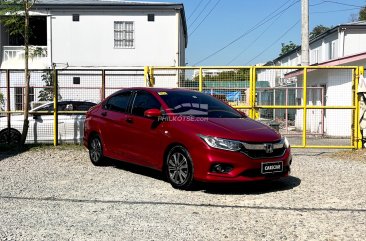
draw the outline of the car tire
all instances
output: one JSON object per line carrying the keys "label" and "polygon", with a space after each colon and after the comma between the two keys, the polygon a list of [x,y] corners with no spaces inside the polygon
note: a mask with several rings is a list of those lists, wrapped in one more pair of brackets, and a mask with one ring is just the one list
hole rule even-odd
{"label": "car tire", "polygon": [[193,178],[194,170],[191,158],[187,150],[182,146],[174,146],[168,153],[166,157],[165,164],[165,174],[168,180],[173,187],[177,189],[188,190],[192,189],[194,182]]}
{"label": "car tire", "polygon": [[19,145],[21,138],[21,134],[18,130],[10,128],[11,129],[5,129],[0,132],[0,145],[2,145],[10,147],[14,147]]}
{"label": "car tire", "polygon": [[93,165],[97,166],[101,166],[102,165],[105,163],[105,158],[103,154],[103,146],[101,140],[98,135],[94,135],[90,138],[89,145],[89,156],[91,161]]}

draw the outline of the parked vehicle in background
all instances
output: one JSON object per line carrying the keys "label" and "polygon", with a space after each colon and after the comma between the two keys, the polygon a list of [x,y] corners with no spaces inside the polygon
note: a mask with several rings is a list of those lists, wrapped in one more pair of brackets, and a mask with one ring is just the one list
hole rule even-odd
{"label": "parked vehicle in background", "polygon": [[173,187],[181,189],[189,189],[195,181],[214,182],[240,182],[266,180],[289,175],[292,159],[289,142],[272,128],[249,118],[223,102],[209,95],[194,91],[179,89],[145,88],[130,88],[116,92],[99,104],[88,111],[85,121],[84,144],[89,150],[91,162],[95,165],[101,165],[106,157],[117,159],[159,170],[164,172]]}
{"label": "parked vehicle in background", "polygon": [[[54,139],[54,117],[53,112],[55,103],[51,102],[42,105],[30,110],[29,123],[29,127],[26,142],[33,143],[52,143]],[[84,113],[73,113],[60,113],[58,116],[58,138],[60,143],[64,142],[79,143],[82,141],[85,115]],[[23,125],[24,116],[20,114],[19,115],[13,114],[11,117],[11,127],[9,130],[7,123],[7,117],[0,117],[0,144],[4,145],[9,144],[15,145],[19,142]],[[58,102],[58,111],[86,111],[97,104],[96,103],[85,101],[74,101],[62,101]]]}

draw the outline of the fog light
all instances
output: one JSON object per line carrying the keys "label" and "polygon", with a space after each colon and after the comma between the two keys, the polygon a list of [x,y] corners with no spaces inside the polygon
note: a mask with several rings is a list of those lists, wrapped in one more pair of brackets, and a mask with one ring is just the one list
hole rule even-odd
{"label": "fog light", "polygon": [[220,173],[229,173],[233,168],[234,167],[228,164],[224,164],[220,163],[218,164],[216,164],[212,165],[211,170],[211,172]]}

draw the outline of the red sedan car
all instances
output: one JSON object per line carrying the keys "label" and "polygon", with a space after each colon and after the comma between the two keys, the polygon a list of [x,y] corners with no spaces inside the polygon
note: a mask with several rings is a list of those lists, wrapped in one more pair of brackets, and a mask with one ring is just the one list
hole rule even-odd
{"label": "red sedan car", "polygon": [[84,144],[89,150],[91,162],[95,165],[101,165],[106,157],[121,160],[132,163],[163,171],[173,187],[181,189],[189,189],[195,181],[212,182],[240,182],[264,180],[282,177],[289,175],[292,157],[288,140],[273,129],[248,117],[221,101],[209,95],[199,92],[180,89],[144,88],[131,88],[121,90],[115,93],[96,106],[89,110],[86,116],[84,128]]}

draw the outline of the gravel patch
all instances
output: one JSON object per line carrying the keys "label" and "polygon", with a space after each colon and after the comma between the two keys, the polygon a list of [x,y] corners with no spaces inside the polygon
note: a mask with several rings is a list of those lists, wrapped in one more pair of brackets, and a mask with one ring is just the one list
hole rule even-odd
{"label": "gravel patch", "polygon": [[162,180],[160,173],[120,162],[111,162],[109,166],[95,167],[89,161],[87,151],[80,147],[43,147],[16,155],[0,153],[0,240],[206,240],[362,240],[366,240],[366,163],[328,155],[321,152],[295,151],[291,176],[274,182],[227,185],[202,185],[194,191],[181,191],[173,189],[170,184]]}

